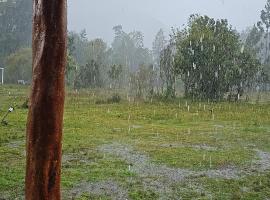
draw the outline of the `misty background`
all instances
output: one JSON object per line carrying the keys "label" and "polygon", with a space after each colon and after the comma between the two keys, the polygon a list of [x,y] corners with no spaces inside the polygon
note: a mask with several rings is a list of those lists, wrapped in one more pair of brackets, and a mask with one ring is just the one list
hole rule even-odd
{"label": "misty background", "polygon": [[[238,100],[252,92],[268,91],[270,87],[270,0],[248,1],[219,0],[191,1],[186,0],[180,1],[172,0],[168,1],[154,0],[143,1],[119,0],[112,1],[98,0],[68,0],[68,36],[66,76],[66,85],[76,90],[89,88],[115,91],[115,93],[126,93],[127,98],[131,97],[145,99],[158,97],[173,98],[183,95],[188,98],[220,100],[227,99]],[[5,69],[5,83],[31,84],[32,74],[32,51],[31,47],[32,13],[32,0],[1,0],[0,5],[0,67]]]}
{"label": "misty background", "polygon": [[265,7],[265,0],[165,0],[139,0],[135,1],[131,0],[115,0],[111,1],[105,0],[68,0],[68,24],[69,30],[79,32],[85,28],[89,39],[100,38],[104,39],[107,43],[111,43],[114,36],[113,26],[121,24],[126,32],[130,32],[134,30],[138,30],[144,32],[144,41],[146,47],[151,48],[155,35],[161,27],[167,35],[170,31],[171,27],[182,27],[183,24],[186,24],[190,14],[195,13],[202,15],[206,15],[218,19],[228,19],[229,23],[240,32],[256,23],[260,18],[259,12]]}

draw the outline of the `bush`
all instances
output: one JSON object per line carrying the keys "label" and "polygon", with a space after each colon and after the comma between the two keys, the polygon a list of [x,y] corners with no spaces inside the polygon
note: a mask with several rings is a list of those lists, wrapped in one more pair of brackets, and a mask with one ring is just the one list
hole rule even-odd
{"label": "bush", "polygon": [[120,103],[121,99],[120,95],[116,94],[114,94],[114,95],[106,100],[98,100],[94,103],[99,104],[109,104]]}

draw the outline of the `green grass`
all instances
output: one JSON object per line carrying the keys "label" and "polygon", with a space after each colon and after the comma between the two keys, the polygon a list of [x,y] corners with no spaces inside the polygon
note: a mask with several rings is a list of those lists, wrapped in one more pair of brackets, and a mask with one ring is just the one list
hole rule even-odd
{"label": "green grass", "polygon": [[[261,103],[231,103],[223,102],[219,103],[193,102],[183,99],[179,99],[167,103],[157,101],[151,102],[129,102],[124,100],[119,104],[94,104],[97,99],[105,99],[110,96],[98,91],[84,91],[78,94],[68,91],[66,99],[64,121],[63,161],[62,174],[62,181],[63,199],[67,198],[70,190],[83,182],[97,182],[111,180],[116,182],[127,191],[130,199],[157,199],[160,194],[150,189],[145,189],[142,178],[138,173],[128,171],[128,164],[117,156],[104,154],[98,150],[100,146],[115,142],[132,146],[135,150],[150,157],[151,161],[157,165],[164,165],[174,168],[182,168],[196,171],[216,169],[222,169],[232,165],[240,169],[250,165],[252,160],[256,159],[256,149],[270,153],[270,106],[269,99]],[[28,109],[20,108],[29,94],[29,88],[14,86],[0,86],[0,115],[4,116],[9,106],[15,106],[15,112],[8,116],[8,126],[0,126],[0,197],[11,199],[23,197],[25,165],[25,128]],[[172,185],[171,199],[182,197],[184,199],[232,199],[265,199],[270,198],[270,171],[259,172],[237,179],[228,180],[203,177],[191,177],[187,180]],[[110,199],[105,195],[89,194],[84,192],[78,199]],[[186,101],[190,108],[189,112],[186,106]],[[214,110],[214,117],[209,110]]]}

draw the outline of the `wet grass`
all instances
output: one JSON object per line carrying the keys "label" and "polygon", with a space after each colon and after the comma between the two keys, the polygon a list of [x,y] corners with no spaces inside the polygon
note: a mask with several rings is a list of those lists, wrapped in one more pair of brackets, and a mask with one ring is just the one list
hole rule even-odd
{"label": "wet grass", "polygon": [[[193,102],[183,99],[179,99],[168,103],[156,101],[150,102],[130,102],[123,100],[118,104],[96,104],[96,100],[105,99],[110,96],[96,91],[85,91],[79,94],[71,92],[67,93],[64,121],[63,159],[62,174],[62,181],[63,199],[71,199],[71,190],[82,182],[88,182],[92,183],[109,180],[114,181],[126,190],[130,199],[153,199],[162,198],[158,192],[145,188],[143,178],[129,169],[130,164],[116,156],[105,154],[98,150],[100,146],[114,142],[131,146],[137,151],[148,156],[154,164],[175,168],[181,168],[198,171],[204,170],[221,169],[232,166],[240,169],[244,169],[257,159],[256,150],[259,150],[270,153],[270,106],[269,99],[261,103],[249,103],[245,102],[235,103],[220,102],[222,103]],[[10,106],[15,106],[15,112],[8,116],[8,126],[0,126],[0,197],[7,199],[22,198],[24,189],[25,147],[25,129],[27,109],[20,108],[27,97],[29,89],[25,87],[11,86],[0,86],[0,113],[2,117]],[[220,179],[205,177],[191,177],[187,180],[177,184],[173,184],[170,199],[210,199],[265,199],[270,198],[270,171],[259,172],[255,171],[251,175],[236,179]],[[107,196],[94,194],[86,192],[82,192],[81,196],[76,199],[111,199]]]}

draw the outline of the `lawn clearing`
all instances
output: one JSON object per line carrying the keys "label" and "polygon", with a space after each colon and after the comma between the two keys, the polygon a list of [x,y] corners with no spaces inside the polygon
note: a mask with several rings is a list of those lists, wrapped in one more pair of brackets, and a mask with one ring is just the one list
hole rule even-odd
{"label": "lawn clearing", "polygon": [[[180,99],[166,103],[161,101],[145,102],[129,102],[124,99],[118,104],[95,104],[97,100],[106,99],[109,95],[95,91],[84,91],[79,93],[71,92],[67,93],[64,121],[64,130],[62,174],[62,187],[63,199],[208,199],[270,199],[270,105],[268,100],[262,103],[225,103],[191,102],[184,99]],[[15,106],[15,112],[8,116],[8,126],[0,126],[0,199],[23,199],[25,164],[25,125],[28,110],[21,107],[27,97],[29,89],[25,87],[11,86],[0,86],[0,113],[2,117],[10,106]]]}

